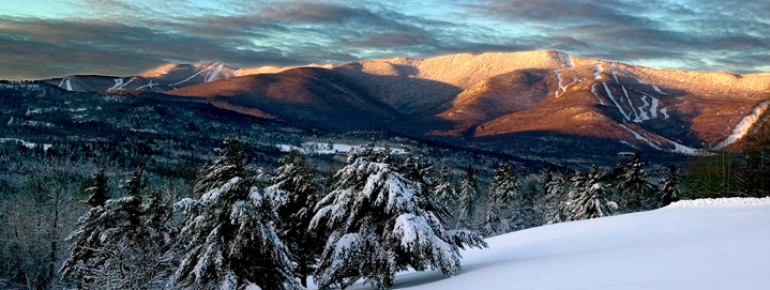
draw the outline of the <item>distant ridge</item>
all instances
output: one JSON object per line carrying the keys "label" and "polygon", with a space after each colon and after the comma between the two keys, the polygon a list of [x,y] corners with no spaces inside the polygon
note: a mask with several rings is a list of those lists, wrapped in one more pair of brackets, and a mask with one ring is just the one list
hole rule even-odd
{"label": "distant ridge", "polygon": [[[134,76],[120,77],[92,76],[72,76],[45,81],[66,90],[85,91],[135,90],[207,99],[216,106],[263,118],[277,119],[312,127],[342,131],[365,129],[389,130],[408,135],[479,147],[513,151],[529,150],[533,142],[553,142],[531,154],[560,154],[560,150],[578,144],[591,152],[644,151],[691,155],[708,154],[706,150],[723,149],[740,150],[742,141],[767,120],[767,102],[770,98],[770,73],[740,75],[731,73],[663,70],[580,57],[553,50],[523,52],[462,53],[424,59],[400,57],[347,63],[290,67],[235,68],[216,62],[189,64],[167,64]],[[600,144],[590,146],[590,140],[605,140]]]}

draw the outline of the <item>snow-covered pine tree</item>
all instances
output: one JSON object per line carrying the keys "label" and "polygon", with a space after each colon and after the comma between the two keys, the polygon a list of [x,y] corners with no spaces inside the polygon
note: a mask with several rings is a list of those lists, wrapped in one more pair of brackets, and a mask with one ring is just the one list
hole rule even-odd
{"label": "snow-covered pine tree", "polygon": [[460,269],[459,249],[466,247],[486,247],[481,235],[465,230],[448,230],[438,215],[422,206],[432,203],[425,198],[434,198],[434,194],[425,196],[422,184],[408,179],[396,171],[390,164],[371,161],[367,156],[349,158],[350,163],[335,174],[337,180],[330,193],[317,204],[317,213],[311,223],[311,228],[328,231],[330,236],[322,254],[315,280],[322,289],[336,285],[345,288],[362,277],[378,287],[387,287],[392,285],[395,273],[408,267],[419,271],[431,268],[437,269],[446,275],[451,275]]}
{"label": "snow-covered pine tree", "polygon": [[472,227],[474,216],[474,207],[478,194],[478,183],[476,179],[474,169],[469,165],[466,169],[460,185],[458,212],[456,229],[462,225],[466,227]]}
{"label": "snow-covered pine tree", "polygon": [[594,165],[591,172],[587,177],[583,177],[579,170],[573,178],[573,187],[574,193],[569,194],[574,197],[570,205],[570,215],[568,219],[572,221],[588,219],[611,215],[617,208],[617,204],[606,199],[605,195],[606,185],[602,179],[604,174],[599,170],[598,166]]}
{"label": "snow-covered pine tree", "polygon": [[523,206],[520,194],[520,187],[513,169],[509,164],[503,163],[500,167],[495,170],[494,177],[490,188],[485,221],[483,228],[483,232],[486,236],[490,236],[510,231],[510,225],[503,223],[504,218],[500,217],[502,212],[511,212],[513,219],[519,219],[524,218],[518,215],[522,212],[520,207]]}
{"label": "snow-covered pine tree", "polygon": [[543,188],[547,205],[545,211],[545,219],[546,224],[551,224],[566,221],[569,214],[568,209],[570,202],[568,198],[568,193],[565,193],[565,190],[567,182],[566,177],[568,174],[568,169],[563,167],[554,174],[550,168],[546,168],[544,172]]}
{"label": "snow-covered pine tree", "polygon": [[617,187],[621,191],[621,195],[627,200],[626,209],[632,211],[644,210],[651,209],[658,205],[656,198],[654,194],[657,190],[654,185],[648,181],[649,175],[644,168],[646,164],[641,157],[640,153],[636,152],[632,161],[621,168],[620,175],[620,180]]}
{"label": "snow-covered pine tree", "polygon": [[452,182],[449,168],[447,166],[443,166],[439,173],[439,176],[435,182],[434,191],[436,196],[441,199],[445,203],[449,201],[455,201],[457,197],[457,193],[455,187]]}
{"label": "snow-covered pine tree", "polygon": [[229,138],[224,141],[225,147],[215,161],[202,169],[200,176],[194,187],[198,199],[185,198],[174,205],[187,214],[180,233],[180,238],[183,242],[183,258],[174,277],[177,286],[194,289],[241,289],[252,283],[264,289],[297,289],[301,287],[294,277],[289,251],[279,238],[273,226],[273,221],[277,219],[276,205],[283,202],[276,197],[265,194],[256,186],[252,186],[253,180],[245,176],[245,172],[242,161],[245,154],[237,139]]}
{"label": "snow-covered pine tree", "polygon": [[[83,270],[78,273],[78,288],[119,289],[139,289],[160,288],[164,286],[170,273],[170,262],[172,255],[168,251],[173,241],[167,232],[165,225],[168,215],[156,215],[157,213],[169,211],[168,205],[151,199],[151,203],[143,203],[143,190],[145,183],[142,169],[138,168],[124,184],[125,196],[117,199],[109,199],[101,206],[93,207],[81,220],[83,225],[70,236],[76,240],[72,254],[62,267],[62,273],[68,275],[77,270]],[[89,253],[87,257],[83,256],[84,251]],[[87,250],[80,245],[87,245]]]}
{"label": "snow-covered pine tree", "polygon": [[99,169],[95,174],[89,184],[85,191],[90,194],[87,204],[91,207],[103,206],[106,201],[109,197],[108,179],[105,174],[103,169]]}
{"label": "snow-covered pine tree", "polygon": [[276,222],[280,237],[290,250],[292,262],[296,265],[295,273],[300,280],[303,286],[307,287],[307,277],[311,275],[315,269],[316,260],[323,249],[323,238],[320,232],[308,229],[310,222],[314,215],[314,207],[318,200],[319,185],[315,177],[315,170],[308,166],[304,157],[299,151],[293,150],[279,160],[281,165],[277,170],[277,176],[272,178],[270,186],[264,190],[269,196],[280,196],[287,201],[278,207],[278,215],[282,218]]}
{"label": "snow-covered pine tree", "polygon": [[662,182],[661,187],[660,207],[666,206],[674,202],[679,200],[680,191],[677,187],[678,182],[677,169],[675,165],[669,165],[667,168],[666,175]]}
{"label": "snow-covered pine tree", "polygon": [[99,170],[92,178],[89,182],[90,186],[85,190],[91,194],[87,202],[90,207],[86,213],[78,219],[78,227],[65,239],[72,242],[71,252],[69,256],[63,263],[60,271],[64,277],[71,276],[75,276],[78,289],[84,289],[93,282],[95,269],[103,264],[104,256],[101,250],[103,244],[100,235],[112,226],[105,214],[104,205],[109,196],[109,191],[107,187],[107,178],[104,174],[103,170]]}

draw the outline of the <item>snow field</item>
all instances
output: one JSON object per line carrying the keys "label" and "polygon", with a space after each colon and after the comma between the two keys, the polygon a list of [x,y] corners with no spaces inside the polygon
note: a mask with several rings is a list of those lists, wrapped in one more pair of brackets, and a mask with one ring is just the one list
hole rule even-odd
{"label": "snow field", "polygon": [[[463,251],[463,270],[455,276],[447,278],[435,272],[407,272],[397,276],[393,289],[607,289],[621,290],[640,289],[770,289],[770,280],[766,268],[770,253],[770,248],[766,247],[770,239],[770,198],[756,199],[728,199],[681,201],[659,210],[544,226],[488,238],[489,249]],[[358,283],[351,289],[372,289]]]}

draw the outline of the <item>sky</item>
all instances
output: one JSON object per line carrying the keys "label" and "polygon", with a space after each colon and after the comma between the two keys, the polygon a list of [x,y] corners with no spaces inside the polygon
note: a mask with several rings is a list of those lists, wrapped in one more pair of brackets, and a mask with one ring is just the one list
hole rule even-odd
{"label": "sky", "polygon": [[275,0],[246,1],[224,0],[179,0],[173,1],[137,0],[0,0],[0,79],[37,79],[75,74],[132,75],[168,63],[193,63],[205,61],[219,61],[235,67],[254,67],[266,65],[299,65],[313,63],[343,63],[351,61],[405,56],[423,58],[461,52],[519,51],[553,49],[584,57],[616,61],[651,67],[743,73],[770,71],[770,16],[770,0],[727,1],[719,0],[404,0],[378,1],[363,0],[335,1]]}

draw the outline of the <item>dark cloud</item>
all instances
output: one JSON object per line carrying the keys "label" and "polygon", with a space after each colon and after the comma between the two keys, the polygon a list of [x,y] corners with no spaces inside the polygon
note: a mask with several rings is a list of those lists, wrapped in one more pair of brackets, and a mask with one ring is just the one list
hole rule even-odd
{"label": "dark cloud", "polygon": [[[770,8],[770,2],[761,0],[745,1],[739,3],[727,2],[719,0],[679,1],[674,2],[662,0],[628,1],[611,0],[605,1],[587,1],[583,0],[569,1],[549,0],[531,1],[517,0],[511,1],[493,0],[466,5],[467,10],[478,15],[489,15],[513,25],[534,29],[542,37],[537,42],[541,44],[541,48],[551,48],[569,51],[583,56],[630,62],[672,63],[674,67],[688,69],[723,70],[738,72],[755,72],[760,65],[751,61],[726,61],[725,56],[730,54],[730,59],[746,59],[766,49],[770,43],[770,24],[764,15]],[[764,61],[764,68],[770,63]]]}
{"label": "dark cloud", "polygon": [[556,49],[583,56],[641,64],[653,63],[676,68],[753,72],[770,65],[765,49],[770,46],[770,23],[764,15],[770,8],[770,2],[761,0],[743,1],[739,4],[713,0],[688,1],[648,0],[567,1],[553,0],[528,1],[522,0],[459,0],[443,2],[311,1],[297,0],[242,3],[234,0],[218,0],[222,5],[199,6],[198,1],[185,0],[170,2],[143,0],[71,0],[84,12],[68,17],[49,19],[0,17],[0,78],[40,78],[79,73],[122,75],[134,74],[168,62],[220,61],[239,67],[266,65],[295,65],[309,63],[339,63],[361,59],[399,56],[428,57],[448,53]]}

